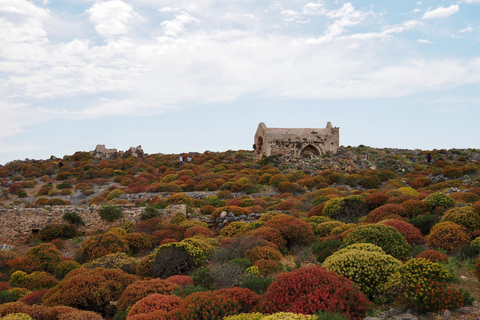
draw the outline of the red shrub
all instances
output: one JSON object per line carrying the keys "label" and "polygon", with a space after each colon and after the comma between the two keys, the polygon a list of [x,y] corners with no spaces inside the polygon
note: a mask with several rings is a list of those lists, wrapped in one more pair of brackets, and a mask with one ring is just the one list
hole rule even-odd
{"label": "red shrub", "polygon": [[142,299],[136,302],[132,307],[128,313],[129,317],[134,315],[141,314],[147,314],[156,311],[163,311],[168,312],[178,307],[182,301],[182,299],[174,295],[168,295],[153,293]]}
{"label": "red shrub", "polygon": [[313,267],[298,269],[294,271],[280,274],[270,286],[262,297],[258,309],[262,312],[270,313],[281,312],[289,312],[305,314],[312,314],[320,310],[324,310],[329,312],[345,314],[351,319],[362,319],[365,315],[371,303],[363,293],[349,280],[343,276],[338,275],[334,272],[329,272],[324,267],[315,266]]}
{"label": "red shrub", "polygon": [[227,316],[237,314],[241,307],[237,300],[215,292],[195,292],[184,299],[181,304],[180,307],[172,311],[168,314],[171,320],[187,320],[216,319],[222,319]]}
{"label": "red shrub", "polygon": [[27,305],[31,305],[38,304],[42,299],[45,294],[48,290],[49,289],[42,289],[44,290],[34,291],[18,300],[18,301],[23,303]]}
{"label": "red shrub", "polygon": [[388,219],[398,219],[402,220],[402,218],[406,216],[406,212],[404,208],[400,205],[392,204],[387,204],[382,206],[375,209],[369,213],[368,213],[366,221],[368,223],[376,223],[383,220]]}
{"label": "red shrub", "polygon": [[480,200],[480,196],[475,193],[471,192],[452,192],[451,195],[457,203],[462,203],[473,204],[478,201]]}
{"label": "red shrub", "polygon": [[161,218],[152,218],[150,219],[138,221],[135,227],[135,231],[142,233],[147,233],[151,234],[155,231],[159,229],[161,229],[163,219]]}
{"label": "red shrub", "polygon": [[160,242],[165,239],[177,239],[175,240],[180,241],[185,238],[184,237],[185,229],[179,225],[177,224],[168,223],[164,223],[161,225],[162,229],[154,232],[153,235],[157,237],[158,238]]}
{"label": "red shrub", "polygon": [[232,199],[226,202],[226,206],[235,206],[242,207],[243,205],[242,201],[238,199]]}
{"label": "red shrub", "polygon": [[9,283],[5,282],[0,282],[0,291],[5,291],[10,289],[10,287]]}
{"label": "red shrub", "polygon": [[325,205],[325,201],[324,203],[321,203],[311,208],[308,212],[308,217],[317,216],[321,216],[322,214],[323,209]]}
{"label": "red shrub", "polygon": [[375,193],[376,194],[372,194],[368,195],[365,199],[365,202],[370,210],[376,209],[377,208],[383,205],[387,202],[389,198],[387,195],[383,194]]}
{"label": "red shrub", "polygon": [[141,280],[129,285],[121,295],[120,299],[118,301],[118,308],[122,310],[127,310],[127,308],[133,305],[138,301],[146,297],[151,294],[156,293],[168,295],[176,288],[178,287],[178,285],[169,281],[160,279],[152,279],[150,280]]}
{"label": "red shrub", "polygon": [[419,178],[415,178],[410,184],[411,187],[415,189],[422,188],[427,186],[430,185],[431,181],[426,177],[417,177]]}
{"label": "red shrub", "polygon": [[284,211],[292,209],[293,205],[294,206],[297,201],[296,199],[286,199],[288,200],[283,200],[275,206],[275,210],[279,210]]}
{"label": "red shrub", "polygon": [[186,275],[175,275],[170,277],[165,279],[165,280],[178,285],[182,287],[185,287],[190,285],[194,285],[194,283],[191,277]]}
{"label": "red shrub", "polygon": [[217,290],[217,293],[234,299],[240,304],[241,308],[238,313],[250,313],[254,307],[259,303],[260,297],[254,292],[248,289],[244,288],[234,287],[235,288]]}
{"label": "red shrub", "polygon": [[415,227],[411,224],[401,220],[392,219],[381,222],[383,224],[394,228],[402,234],[410,245],[420,245],[425,243],[425,240],[419,229]]}
{"label": "red shrub", "polygon": [[76,311],[69,312],[66,314],[61,314],[58,316],[58,320],[103,320],[104,318],[99,314],[91,311],[75,310]]}
{"label": "red shrub", "polygon": [[294,244],[307,244],[312,243],[315,239],[312,226],[309,224],[294,217],[290,216],[284,216],[279,218],[268,220],[264,225],[264,227],[270,227],[279,231],[287,242],[287,246],[290,246]]}
{"label": "red shrub", "polygon": [[119,299],[121,294],[124,292],[126,287],[135,281],[135,276],[130,275],[119,269],[112,269],[98,268],[90,269],[80,268],[70,272],[57,286],[48,290],[43,299],[43,303],[48,306],[63,305],[98,312],[104,312],[107,306],[111,301]]}
{"label": "red shrub", "polygon": [[273,228],[261,226],[260,228],[253,230],[249,233],[250,235],[259,237],[273,243],[274,244],[280,249],[285,248],[286,242],[281,233],[279,230]]}
{"label": "red shrub", "polygon": [[407,200],[401,204],[404,209],[406,213],[406,217],[411,218],[412,218],[425,213],[429,211],[427,206],[423,201],[417,200]]}
{"label": "red shrub", "polygon": [[184,237],[187,238],[194,237],[192,236],[199,235],[203,235],[206,237],[212,237],[214,236],[214,232],[208,228],[207,227],[199,226],[193,226],[195,227],[188,228],[185,232],[185,233]]}
{"label": "red shrub", "polygon": [[405,202],[410,200],[414,200],[415,198],[415,197],[411,195],[407,195],[403,194],[398,196],[389,198],[386,203],[389,204],[401,204]]}
{"label": "red shrub", "polygon": [[439,252],[435,250],[427,250],[418,254],[415,258],[417,259],[424,258],[433,262],[447,262],[448,260],[448,255],[444,253]]}

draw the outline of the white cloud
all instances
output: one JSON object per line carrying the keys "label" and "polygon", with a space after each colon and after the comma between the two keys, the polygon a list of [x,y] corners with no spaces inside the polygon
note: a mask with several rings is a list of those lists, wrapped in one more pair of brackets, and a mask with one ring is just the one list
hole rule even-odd
{"label": "white cloud", "polygon": [[474,31],[474,28],[472,27],[466,27],[468,28],[461,29],[459,32],[463,33],[466,32],[470,32]]}
{"label": "white cloud", "polygon": [[134,10],[132,6],[120,0],[113,0],[105,2],[100,2],[95,4],[85,12],[90,16],[90,21],[95,24],[95,28],[98,33],[104,37],[108,37],[125,34],[129,32],[131,24],[142,20],[141,16],[136,12]]}
{"label": "white cloud", "polygon": [[443,6],[433,10],[430,10],[430,8],[426,11],[422,17],[422,19],[427,19],[442,18],[447,17],[456,13],[460,10],[459,5],[452,5],[449,7],[443,7]]}
{"label": "white cloud", "polygon": [[464,2],[468,4],[480,3],[480,0],[465,0]]}
{"label": "white cloud", "polygon": [[193,17],[189,14],[186,12],[182,12],[174,16],[176,17],[172,20],[168,20],[161,23],[161,25],[164,30],[165,35],[175,37],[179,34],[184,33],[186,29],[185,26],[186,24],[194,22],[198,22],[199,20]]}
{"label": "white cloud", "polygon": [[418,39],[415,41],[422,43],[428,44],[432,44],[434,42],[424,39]]}

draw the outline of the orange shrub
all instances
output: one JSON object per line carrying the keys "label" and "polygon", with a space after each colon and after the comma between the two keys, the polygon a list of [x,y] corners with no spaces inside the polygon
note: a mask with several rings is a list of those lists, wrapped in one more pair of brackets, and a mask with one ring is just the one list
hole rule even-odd
{"label": "orange shrub", "polygon": [[417,255],[415,258],[418,259],[423,258],[428,260],[432,262],[447,262],[448,260],[448,255],[444,253],[439,252],[435,250],[425,250]]}
{"label": "orange shrub", "polygon": [[154,293],[162,294],[167,295],[171,294],[173,290],[180,285],[161,279],[152,279],[150,280],[143,280],[137,281],[129,285],[121,294],[120,298],[117,305],[119,309],[124,311],[135,304],[138,301]]}
{"label": "orange shrub", "polygon": [[234,287],[227,289],[223,289],[216,291],[218,294],[226,296],[234,299],[240,304],[240,308],[239,313],[250,313],[258,303],[260,298],[256,293],[250,290],[245,288]]}
{"label": "orange shrub", "polygon": [[427,205],[423,202],[419,200],[407,200],[401,204],[404,209],[406,213],[406,217],[411,218],[412,218],[425,213],[429,211]]}
{"label": "orange shrub", "polygon": [[178,285],[182,287],[185,287],[190,285],[194,285],[193,279],[189,276],[185,275],[175,275],[170,277],[165,279],[165,280]]}
{"label": "orange shrub", "polygon": [[107,233],[91,237],[83,242],[80,247],[77,251],[76,256],[76,260],[81,263],[85,263],[86,262],[109,254],[121,252],[127,252],[129,249],[127,242],[123,236],[112,232],[107,232]]}
{"label": "orange shrub", "polygon": [[196,292],[186,297],[182,302],[180,307],[170,312],[168,315],[170,320],[218,319],[222,319],[227,316],[237,314],[241,307],[237,300],[215,292],[210,292]]}
{"label": "orange shrub", "polygon": [[199,226],[193,226],[195,227],[188,228],[185,232],[185,233],[184,237],[187,238],[194,237],[192,236],[199,235],[203,235],[206,237],[212,237],[214,236],[214,232],[208,228],[207,227]]}
{"label": "orange shrub", "polygon": [[282,257],[282,254],[277,250],[271,247],[267,246],[264,246],[260,247],[255,247],[246,251],[245,250],[244,256],[250,260],[254,262],[258,260],[264,259],[265,260],[280,261]]}
{"label": "orange shrub", "polygon": [[168,312],[178,307],[182,301],[182,299],[174,295],[166,295],[157,293],[153,293],[138,301],[133,305],[128,313],[127,319],[133,315],[144,314],[148,314],[155,311],[161,311]]}
{"label": "orange shrub", "polygon": [[469,242],[469,238],[465,231],[465,228],[459,225],[452,222],[442,222],[437,224],[431,229],[430,234],[426,238],[427,244],[431,247],[436,249],[438,248],[442,248],[448,251],[453,252],[460,250],[463,246]]}
{"label": "orange shrub", "polygon": [[119,299],[121,294],[124,292],[126,287],[135,281],[135,277],[126,273],[119,269],[111,269],[99,268],[89,269],[81,268],[72,271],[55,287],[50,289],[45,295],[43,299],[43,303],[48,306],[63,305],[98,312],[104,312],[107,306],[112,301]]}
{"label": "orange shrub", "polygon": [[269,227],[268,227],[263,226],[259,228],[249,232],[249,235],[259,237],[270,242],[274,244],[281,250],[285,248],[286,244],[286,242],[281,233],[279,230]]}
{"label": "orange shrub", "polygon": [[369,195],[365,198],[365,202],[369,209],[369,210],[373,210],[379,207],[385,205],[389,198],[388,196],[384,194],[375,193]]}

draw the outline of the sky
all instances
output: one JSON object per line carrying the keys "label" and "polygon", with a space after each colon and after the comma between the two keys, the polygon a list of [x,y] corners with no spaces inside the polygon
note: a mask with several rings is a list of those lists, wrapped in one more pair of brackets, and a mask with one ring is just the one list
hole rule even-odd
{"label": "sky", "polygon": [[140,145],[146,153],[166,153],[242,150],[252,150],[257,125],[263,121],[267,127],[323,128],[328,121],[340,129],[340,145],[419,149],[480,148],[480,0],[391,1],[211,0],[0,0],[0,164],[19,159],[47,159],[95,149],[96,144],[123,150]]}

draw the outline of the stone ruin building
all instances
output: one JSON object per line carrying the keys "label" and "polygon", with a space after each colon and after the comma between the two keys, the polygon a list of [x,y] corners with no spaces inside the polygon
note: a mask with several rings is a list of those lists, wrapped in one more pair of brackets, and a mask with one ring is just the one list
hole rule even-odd
{"label": "stone ruin building", "polygon": [[255,161],[258,161],[265,157],[272,155],[281,154],[284,156],[297,157],[320,155],[330,152],[336,153],[339,146],[339,128],[332,126],[331,122],[328,122],[325,128],[268,128],[262,121],[258,127],[254,139]]}
{"label": "stone ruin building", "polygon": [[90,152],[90,153],[94,158],[99,159],[105,160],[121,158],[124,155],[131,155],[137,158],[142,158],[146,155],[140,145],[136,147],[137,148],[132,147],[128,150],[124,152],[122,151],[117,151],[117,149],[113,148],[109,149],[104,146],[106,145],[98,144],[95,149],[95,150]]}

